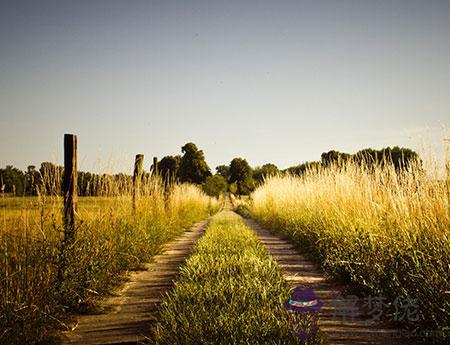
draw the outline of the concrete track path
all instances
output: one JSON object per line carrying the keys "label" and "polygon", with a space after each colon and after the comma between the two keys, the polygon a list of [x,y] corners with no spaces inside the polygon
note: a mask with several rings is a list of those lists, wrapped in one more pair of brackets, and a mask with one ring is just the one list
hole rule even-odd
{"label": "concrete track path", "polygon": [[72,331],[63,333],[64,343],[82,345],[117,344],[138,344],[146,339],[158,304],[162,298],[162,294],[171,287],[178,274],[179,268],[184,262],[190,253],[192,247],[203,234],[209,224],[209,219],[198,223],[179,237],[168,244],[164,245],[162,254],[156,255],[153,262],[145,265],[145,269],[131,274],[130,280],[119,289],[114,297],[109,298],[102,303],[104,313],[92,315],[83,315],[78,318],[78,326]]}
{"label": "concrete track path", "polygon": [[323,303],[320,313],[319,327],[325,334],[327,343],[339,345],[356,344],[405,344],[406,342],[398,338],[399,330],[378,321],[373,321],[367,310],[364,309],[360,298],[355,305],[352,299],[344,295],[345,287],[325,278],[323,271],[315,264],[300,254],[294,246],[287,240],[271,233],[252,220],[246,219],[246,224],[255,231],[261,242],[265,245],[269,252],[278,263],[282,270],[285,278],[292,287],[312,288],[315,293]]}

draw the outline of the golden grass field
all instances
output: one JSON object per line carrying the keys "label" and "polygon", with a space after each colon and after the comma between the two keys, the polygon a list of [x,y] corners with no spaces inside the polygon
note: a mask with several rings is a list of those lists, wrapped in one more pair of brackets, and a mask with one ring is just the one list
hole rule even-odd
{"label": "golden grass field", "polygon": [[152,256],[159,252],[161,245],[181,233],[195,222],[205,218],[218,209],[218,201],[206,196],[196,186],[175,184],[167,196],[158,178],[147,180],[142,187],[135,214],[132,210],[131,194],[112,197],[79,197],[76,221],[76,240],[66,248],[67,255],[63,281],[57,278],[60,268],[63,233],[62,220],[62,198],[42,195],[38,197],[0,198],[0,338],[2,343],[50,342],[48,330],[56,327],[66,329],[65,320],[68,316],[67,312],[78,312],[95,308],[97,299],[108,294],[112,288],[124,280],[124,271],[138,268],[141,263],[151,260]]}
{"label": "golden grass field", "polygon": [[395,319],[395,298],[405,301],[409,297],[419,304],[419,318],[422,323],[443,329],[449,325],[450,315],[450,230],[449,183],[414,166],[408,171],[396,172],[393,167],[362,168],[351,162],[345,165],[309,171],[302,176],[275,176],[270,178],[252,194],[251,210],[254,217],[271,228],[288,236],[304,251],[320,262],[326,272],[347,282],[351,282],[358,292],[382,297],[387,305],[385,315]]}

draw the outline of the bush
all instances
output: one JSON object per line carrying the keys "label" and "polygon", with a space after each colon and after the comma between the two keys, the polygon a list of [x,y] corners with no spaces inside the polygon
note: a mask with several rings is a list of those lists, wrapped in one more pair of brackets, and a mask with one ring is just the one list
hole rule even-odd
{"label": "bush", "polygon": [[211,176],[207,177],[205,182],[202,187],[204,192],[210,196],[219,197],[219,196],[227,191],[228,184],[225,178],[219,175],[213,175],[215,176]]}

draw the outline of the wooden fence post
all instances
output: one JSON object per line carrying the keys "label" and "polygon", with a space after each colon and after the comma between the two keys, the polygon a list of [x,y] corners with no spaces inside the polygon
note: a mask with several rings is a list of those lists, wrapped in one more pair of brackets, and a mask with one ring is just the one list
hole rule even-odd
{"label": "wooden fence post", "polygon": [[142,170],[144,158],[144,154],[137,154],[135,158],[134,170],[133,177],[133,187],[132,202],[133,212],[137,211],[136,210],[136,205],[137,199],[139,195],[139,187],[142,174]]}
{"label": "wooden fence post", "polygon": [[152,175],[158,175],[158,161],[157,157],[153,157],[153,164]]}
{"label": "wooden fence post", "polygon": [[60,254],[60,261],[58,269],[58,281],[60,286],[64,279],[64,274],[67,264],[67,248],[72,243],[75,238],[75,220],[77,204],[77,136],[70,134],[64,134],[64,170],[62,187],[63,199],[64,203],[63,210],[63,215],[64,237],[61,247]]}
{"label": "wooden fence post", "polygon": [[68,134],[64,134],[64,171],[62,189],[63,189],[64,207],[64,212],[63,216],[64,222],[64,241],[69,242],[74,239],[75,231],[75,219],[77,204],[77,139],[76,135]]}

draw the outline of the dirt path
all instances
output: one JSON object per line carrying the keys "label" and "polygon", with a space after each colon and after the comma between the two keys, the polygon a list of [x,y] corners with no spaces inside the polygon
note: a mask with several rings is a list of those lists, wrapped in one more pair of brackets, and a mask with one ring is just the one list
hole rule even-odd
{"label": "dirt path", "polygon": [[115,297],[107,299],[103,305],[105,313],[101,314],[80,316],[78,325],[73,332],[64,332],[64,343],[69,344],[89,345],[94,344],[136,344],[143,340],[148,333],[155,309],[161,298],[162,293],[171,288],[173,282],[176,278],[180,266],[189,254],[192,246],[201,236],[207,227],[209,219],[196,224],[178,238],[164,246],[164,253],[154,256],[154,262],[146,265],[144,271],[139,271],[132,274],[129,281],[122,287]]}
{"label": "dirt path", "polygon": [[272,234],[252,220],[245,220],[246,224],[256,232],[261,242],[265,245],[269,252],[279,264],[287,281],[294,287],[299,286],[303,288],[311,287],[323,304],[320,313],[320,328],[326,335],[329,344],[405,344],[405,342],[396,338],[397,330],[388,327],[378,321],[372,321],[367,312],[363,310],[361,299],[355,308],[350,297],[343,297],[343,288],[325,278],[321,269],[303,256],[286,240]]}

